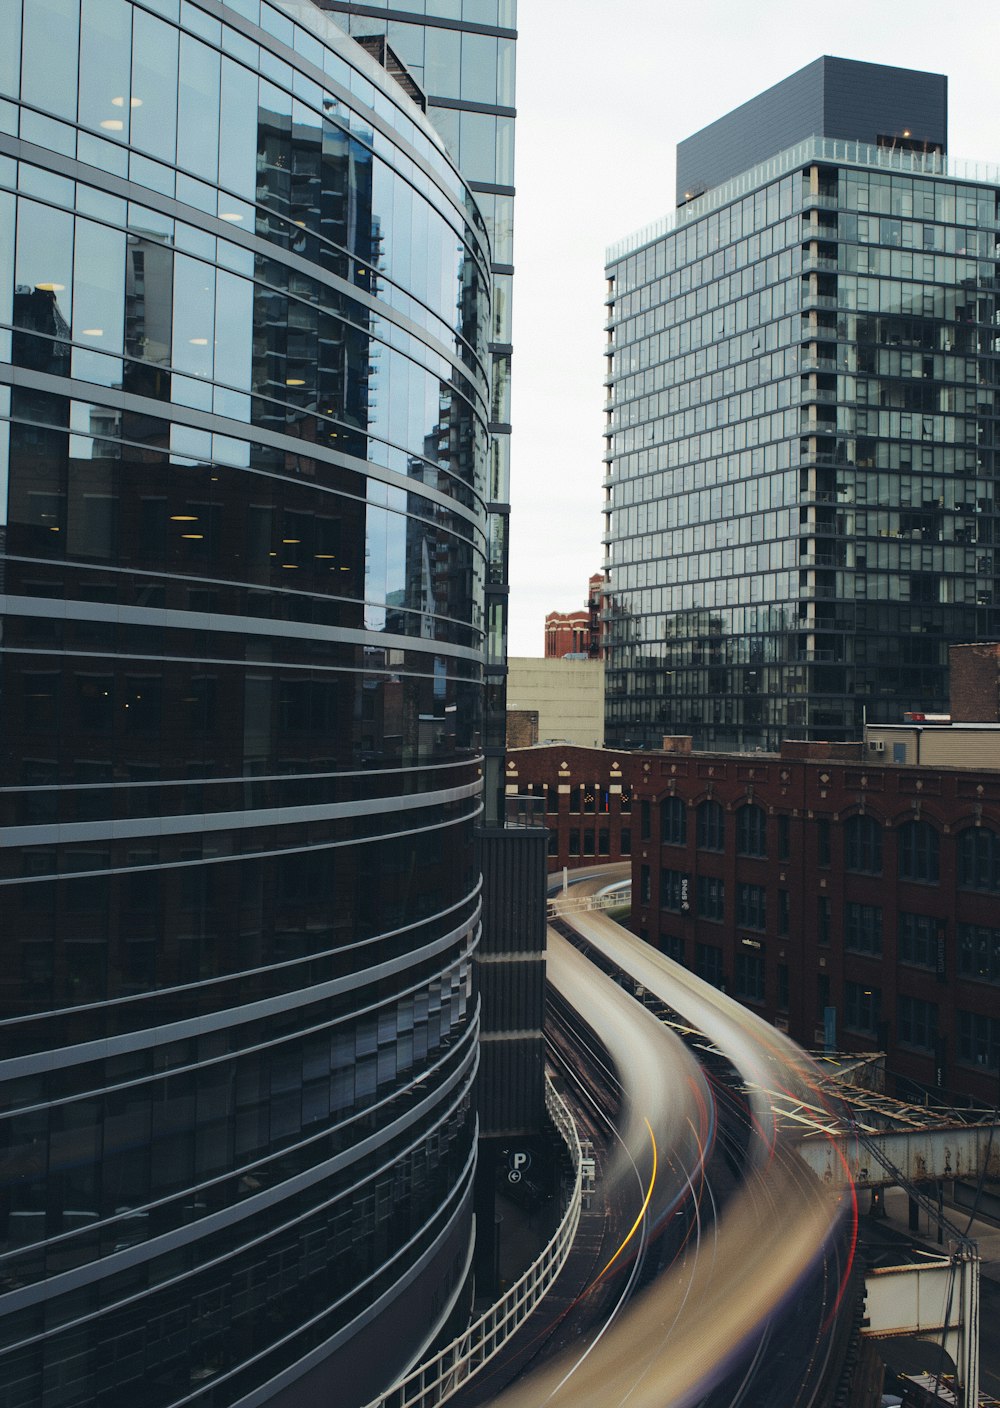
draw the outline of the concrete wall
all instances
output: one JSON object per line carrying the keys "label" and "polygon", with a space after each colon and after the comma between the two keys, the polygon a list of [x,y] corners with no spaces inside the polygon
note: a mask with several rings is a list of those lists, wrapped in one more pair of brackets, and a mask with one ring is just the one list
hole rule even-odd
{"label": "concrete wall", "polygon": [[604,663],[598,660],[572,660],[513,657],[508,660],[507,711],[538,711],[538,741],[559,740],[587,747],[602,746],[604,734]]}

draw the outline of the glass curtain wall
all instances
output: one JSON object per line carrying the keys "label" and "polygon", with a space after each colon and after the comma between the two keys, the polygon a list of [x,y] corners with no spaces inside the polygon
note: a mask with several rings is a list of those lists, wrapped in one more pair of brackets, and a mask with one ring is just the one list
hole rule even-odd
{"label": "glass curtain wall", "polygon": [[308,1],[7,0],[0,10],[0,1027],[0,1381],[8,1408],[297,1402],[303,1390],[349,1405],[364,1403],[421,1352],[460,1296],[471,1254],[478,1012],[471,975],[480,899],[472,836],[481,811],[489,482],[491,287],[488,232],[474,197],[405,91]]}
{"label": "glass curtain wall", "polygon": [[665,733],[693,734],[697,747],[776,750],[783,738],[855,739],[863,720],[897,722],[903,710],[946,711],[948,643],[996,638],[1000,627],[996,451],[1000,390],[997,327],[1000,195],[995,179],[971,178],[937,158],[816,138],[688,204],[658,236],[612,252],[608,266],[606,539],[611,573],[607,699],[608,742],[657,747]]}
{"label": "glass curtain wall", "polygon": [[516,0],[378,0],[372,5],[346,0],[318,0],[324,8],[341,16],[350,33],[358,36],[383,35],[426,95],[428,115],[476,196],[490,233],[494,292],[490,343],[492,374],[489,557],[486,597],[488,626],[486,672],[486,785],[484,797],[487,820],[496,821],[501,815],[505,735],[507,629],[511,335],[511,302],[513,257]]}

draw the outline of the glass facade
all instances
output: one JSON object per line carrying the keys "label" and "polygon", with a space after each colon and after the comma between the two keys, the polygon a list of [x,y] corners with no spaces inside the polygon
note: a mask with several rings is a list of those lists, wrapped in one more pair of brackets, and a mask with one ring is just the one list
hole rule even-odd
{"label": "glass facade", "polygon": [[658,746],[665,733],[693,734],[698,747],[774,750],[783,738],[854,739],[863,721],[897,721],[903,709],[947,710],[947,644],[1000,635],[1000,573],[997,569],[996,445],[1000,390],[997,278],[1000,267],[1000,174],[926,155],[816,136],[682,207],[677,216],[609,251],[607,307],[606,540],[610,571],[606,738],[610,746]]}
{"label": "glass facade", "polygon": [[317,0],[359,38],[382,34],[427,97],[427,113],[475,195],[489,231],[492,249],[493,297],[490,342],[492,384],[488,546],[485,773],[484,804],[488,821],[497,822],[502,816],[503,762],[505,753],[510,433],[511,311],[513,248],[516,0],[375,0],[375,4],[345,0]]}
{"label": "glass facade", "polygon": [[471,1253],[478,1011],[471,968],[480,915],[473,832],[481,811],[488,546],[491,298],[489,234],[476,200],[404,89],[308,0],[8,0],[0,10],[0,1160],[0,1379],[4,1408],[294,1402],[304,1386],[346,1405],[366,1401],[419,1354],[462,1292]]}

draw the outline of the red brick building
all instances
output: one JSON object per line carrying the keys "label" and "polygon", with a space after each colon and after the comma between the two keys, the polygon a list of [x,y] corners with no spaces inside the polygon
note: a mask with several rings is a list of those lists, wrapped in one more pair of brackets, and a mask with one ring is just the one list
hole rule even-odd
{"label": "red brick building", "polygon": [[603,594],[606,578],[600,571],[589,578],[587,605],[579,610],[568,612],[549,612],[545,619],[545,658],[561,658],[568,654],[585,655],[592,659],[603,658],[602,637],[602,624]]}
{"label": "red brick building", "polygon": [[872,758],[863,745],[786,744],[780,756],[691,753],[676,739],[674,751],[641,754],[559,747],[519,750],[508,755],[508,790],[546,797],[550,870],[630,857],[633,870],[632,928],[641,936],[731,994],[809,1048],[828,1042],[840,1050],[885,1050],[898,1095],[913,1097],[915,1087],[966,1095],[993,1105],[1000,1085],[1000,770],[892,765]]}

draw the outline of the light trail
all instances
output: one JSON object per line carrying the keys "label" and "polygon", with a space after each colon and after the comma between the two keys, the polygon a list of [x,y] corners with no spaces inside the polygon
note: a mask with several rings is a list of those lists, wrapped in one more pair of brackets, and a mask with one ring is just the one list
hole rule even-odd
{"label": "light trail", "polygon": [[648,1188],[636,1219],[625,1238],[609,1260],[595,1278],[599,1281],[611,1267],[629,1244],[643,1222],[650,1203],[657,1175],[658,1162],[656,1141],[649,1119],[644,1116],[644,1122],[648,1131],[652,1148],[652,1170]]}

